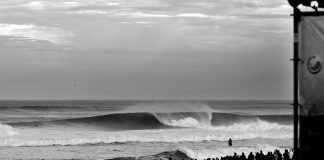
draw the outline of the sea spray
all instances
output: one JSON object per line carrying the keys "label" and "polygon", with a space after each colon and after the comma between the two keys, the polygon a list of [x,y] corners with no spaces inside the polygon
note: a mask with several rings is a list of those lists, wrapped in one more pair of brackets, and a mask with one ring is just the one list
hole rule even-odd
{"label": "sea spray", "polygon": [[210,126],[211,124],[211,118],[210,116],[211,114],[204,112],[176,112],[174,113],[154,113],[154,114],[160,122],[161,122],[167,125],[181,127],[193,127],[206,126]]}

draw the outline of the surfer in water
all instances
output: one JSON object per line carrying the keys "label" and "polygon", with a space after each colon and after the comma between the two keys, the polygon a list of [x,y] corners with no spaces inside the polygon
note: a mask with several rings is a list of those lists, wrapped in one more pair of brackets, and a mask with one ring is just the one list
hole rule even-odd
{"label": "surfer in water", "polygon": [[231,137],[228,141],[228,146],[232,146],[232,142]]}

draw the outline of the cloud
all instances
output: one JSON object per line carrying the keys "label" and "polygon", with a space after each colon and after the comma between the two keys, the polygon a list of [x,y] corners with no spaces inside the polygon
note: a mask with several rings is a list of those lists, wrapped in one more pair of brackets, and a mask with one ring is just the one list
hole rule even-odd
{"label": "cloud", "polygon": [[173,16],[166,14],[147,13],[137,12],[130,13],[128,12],[125,12],[121,13],[116,13],[112,15],[119,16],[128,16],[138,18],[168,18]]}
{"label": "cloud", "polygon": [[61,2],[43,1],[33,1],[22,5],[20,6],[25,7],[26,7],[31,10],[37,10],[54,9],[64,9],[76,7],[84,5],[87,5],[80,2]]}
{"label": "cloud", "polygon": [[157,22],[150,22],[139,21],[134,23],[138,24],[155,24]]}
{"label": "cloud", "polygon": [[70,14],[74,14],[87,15],[106,15],[110,12],[107,11],[99,10],[79,10],[75,11],[68,11],[64,13]]}
{"label": "cloud", "polygon": [[60,29],[55,27],[51,27],[37,26],[33,24],[9,24],[4,23],[0,24],[0,36],[6,36],[13,37],[19,39],[41,40],[48,41],[52,43],[60,44],[61,43],[67,43],[67,40],[65,40],[66,35],[67,36],[72,36],[72,34],[67,33]]}
{"label": "cloud", "polygon": [[29,9],[36,10],[40,10],[45,9],[46,5],[43,1],[32,1],[34,2],[30,2],[24,5],[22,5],[31,8]]}
{"label": "cloud", "polygon": [[183,14],[179,14],[174,17],[179,17],[194,18],[209,18],[217,20],[220,20],[232,18],[236,18],[236,16],[232,16],[218,15],[209,15],[201,13],[181,13]]}
{"label": "cloud", "polygon": [[168,7],[169,5],[166,1],[162,0],[114,0],[109,2],[113,4],[115,3],[119,5],[117,6],[120,6],[128,8],[160,8]]}
{"label": "cloud", "polygon": [[289,32],[292,30],[284,29],[279,29],[277,30],[264,30],[261,32],[270,33],[275,33],[280,34]]}
{"label": "cloud", "polygon": [[121,4],[114,2],[109,2],[105,3],[107,6],[119,6]]}
{"label": "cloud", "polygon": [[236,18],[236,16],[215,15],[209,15],[201,13],[188,13],[170,14],[150,13],[134,12],[133,12],[125,12],[121,13],[116,13],[112,15],[119,16],[128,16],[136,18],[209,18],[217,20],[221,20],[231,18]]}
{"label": "cloud", "polygon": [[152,27],[154,23],[155,24],[158,24],[156,22],[152,22],[140,21],[132,22],[124,21],[119,23],[124,24],[134,24],[144,27]]}
{"label": "cloud", "polygon": [[216,4],[215,4],[211,2],[190,2],[186,4],[191,5],[195,7],[204,8],[210,8],[215,7]]}
{"label": "cloud", "polygon": [[213,16],[206,15],[201,13],[184,13],[182,14],[178,14],[177,17],[186,17],[201,18],[209,18]]}
{"label": "cloud", "polygon": [[223,44],[224,42],[216,40],[208,40],[210,41],[206,40],[200,40],[195,39],[191,40],[188,40],[193,43],[204,44]]}

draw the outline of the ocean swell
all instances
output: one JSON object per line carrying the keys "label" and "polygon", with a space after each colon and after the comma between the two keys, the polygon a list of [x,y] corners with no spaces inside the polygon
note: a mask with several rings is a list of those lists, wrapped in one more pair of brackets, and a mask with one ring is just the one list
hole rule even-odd
{"label": "ocean swell", "polygon": [[7,123],[14,127],[48,127],[53,125],[58,126],[67,126],[71,127],[76,126],[81,126],[109,130],[131,130],[154,129],[161,129],[179,127],[187,127],[196,128],[207,127],[220,128],[232,130],[234,129],[243,130],[256,128],[260,130],[278,129],[278,128],[292,125],[292,115],[243,115],[224,113],[188,112],[175,112],[173,113],[115,113],[98,116],[74,118],[57,120],[47,121],[21,122]]}
{"label": "ocean swell", "polygon": [[47,127],[52,125],[59,126],[57,125],[64,126],[69,126],[73,127],[73,125],[82,125],[86,127],[95,128],[115,130],[134,130],[149,129],[153,129],[172,128],[172,127],[164,124],[159,121],[153,114],[147,113],[117,113],[115,114],[110,114],[99,116],[87,117],[67,119],[51,121],[24,122],[8,123],[12,126],[17,127]]}

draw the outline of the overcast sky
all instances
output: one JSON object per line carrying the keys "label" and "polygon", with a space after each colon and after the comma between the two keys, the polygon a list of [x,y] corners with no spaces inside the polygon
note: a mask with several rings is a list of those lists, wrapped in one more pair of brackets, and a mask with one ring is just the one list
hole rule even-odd
{"label": "overcast sky", "polygon": [[0,99],[283,99],[287,100],[292,99],[292,64],[289,60],[292,56],[292,25],[291,8],[285,0],[54,0],[42,1],[20,0],[0,1]]}

